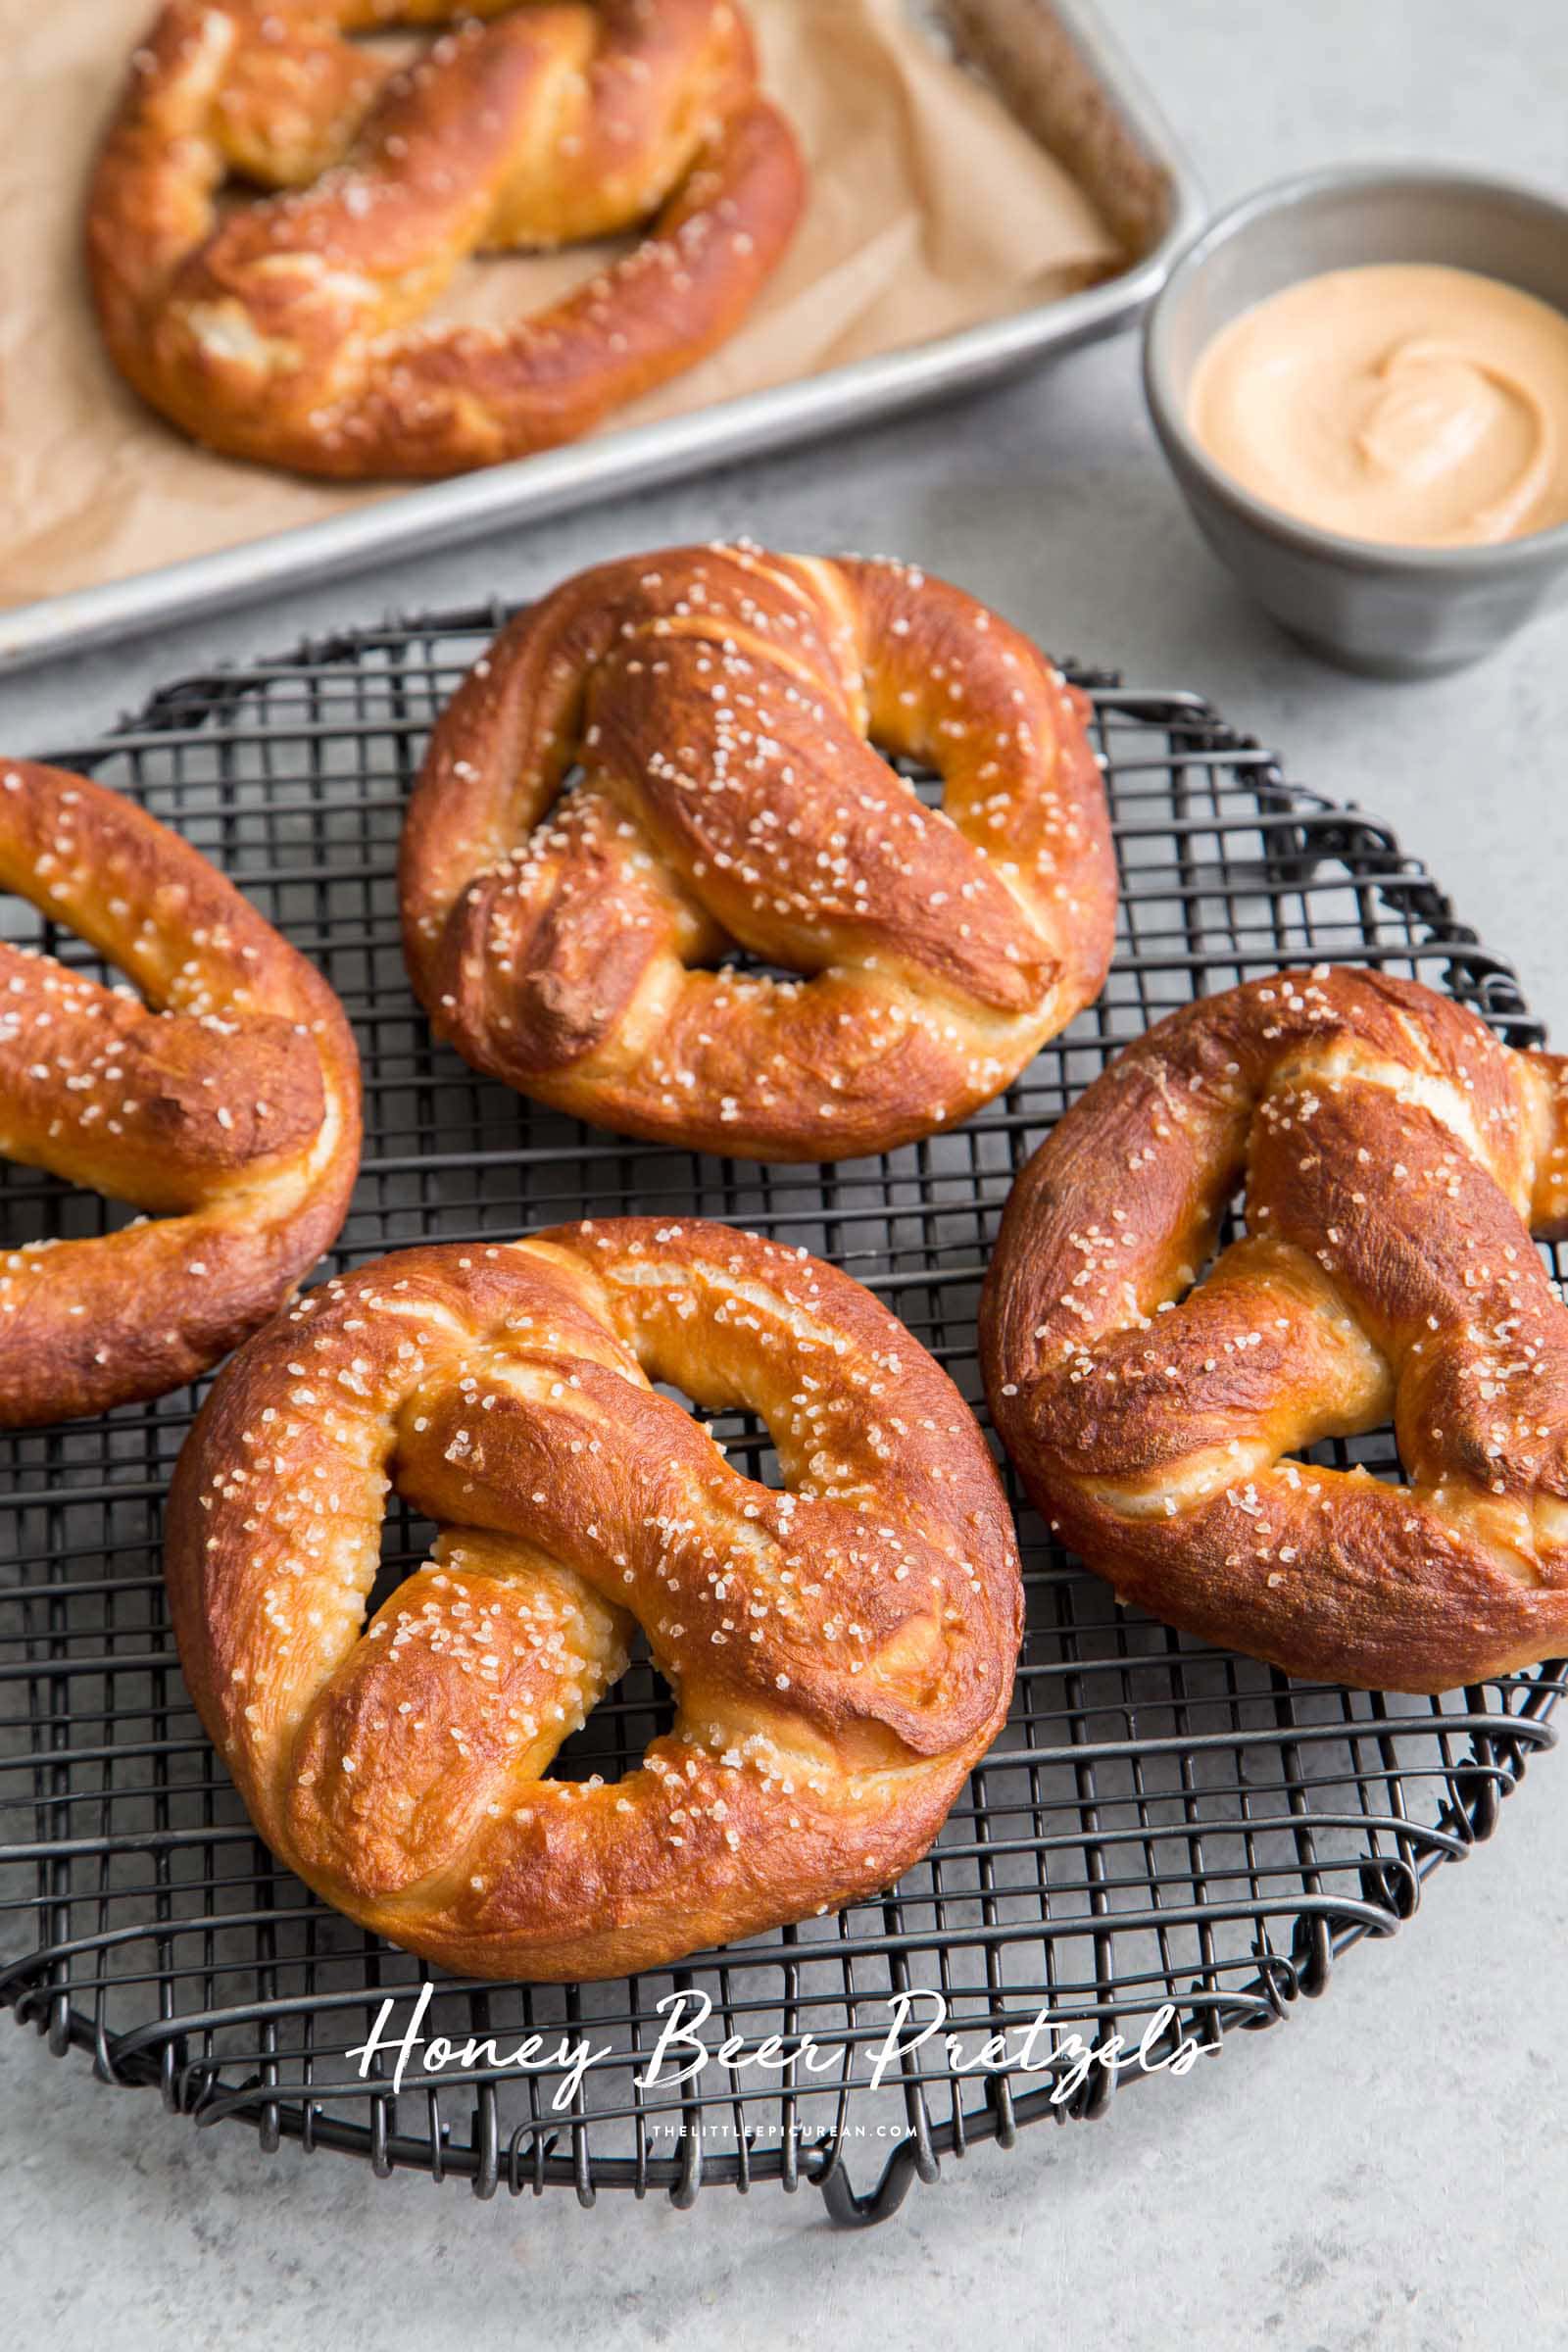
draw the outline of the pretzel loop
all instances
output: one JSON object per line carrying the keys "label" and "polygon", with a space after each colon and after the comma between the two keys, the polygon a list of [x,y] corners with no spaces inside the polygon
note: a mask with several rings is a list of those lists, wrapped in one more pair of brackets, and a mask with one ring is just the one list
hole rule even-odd
{"label": "pretzel loop", "polygon": [[[1568,1319],[1529,1236],[1568,1233],[1568,1096],[1561,1059],[1503,1048],[1473,1014],[1416,985],[1373,972],[1285,973],[1184,1007],[1120,1055],[1062,1120],[1013,1189],[984,1298],[981,1341],[996,1422],[1043,1511],[1123,1595],[1172,1622],[1302,1674],[1396,1690],[1437,1690],[1510,1670],[1568,1646]],[[1292,1459],[1317,1441],[1369,1431],[1392,1415],[1408,1486]],[[1248,1228],[1200,1279],[1225,1208],[1245,1179]]]}
{"label": "pretzel loop", "polygon": [[[438,475],[520,455],[582,433],[609,411],[691,366],[737,326],[788,242],[803,204],[803,169],[788,125],[758,93],[751,36],[732,0],[602,0],[599,6],[463,0],[171,0],[139,53],[97,167],[88,215],[89,261],[101,321],[113,360],[143,397],[197,438],[222,451],[325,475]],[[419,324],[468,255],[612,235],[653,220],[641,243],[569,295],[509,331]],[[398,73],[343,36],[392,25],[445,28],[417,62]],[[275,192],[223,212],[219,197],[235,173]]]}
{"label": "pretzel loop", "polygon": [[[473,670],[439,722],[409,812],[400,866],[407,953],[416,988],[438,1030],[472,1062],[541,1100],[622,1131],[754,1156],[813,1160],[883,1149],[960,1118],[997,1093],[1100,988],[1110,954],[1116,888],[1102,788],[1084,726],[1087,705],[1022,636],[955,588],[894,564],[799,560],[740,547],[675,550],[588,571],[516,618]],[[937,768],[944,806],[929,810],[872,745]],[[775,973],[731,967],[743,951]]]}
{"label": "pretzel loop", "polygon": [[197,1375],[272,1312],[340,1228],[358,1165],[360,1074],[348,1024],[328,987],[198,853],[117,794],[62,770],[20,761],[0,766],[0,886],[27,899],[53,921],[72,927],[137,985],[139,996],[106,988],[49,956],[0,945],[0,1153],[166,1217],[89,1240],[34,1244],[0,1254],[0,1426],[31,1426],[159,1395]]}
{"label": "pretzel loop", "polygon": [[[255,1341],[223,1375],[181,1458],[170,1506],[168,1571],[183,1668],[204,1718],[269,1844],[342,1909],[445,1965],[495,1975],[590,1978],[662,1963],[705,1941],[746,1935],[889,1883],[926,1844],[1005,1714],[1022,1617],[1016,1547],[991,1458],[956,1390],[904,1330],[857,1285],[810,1259],[716,1226],[637,1219],[561,1229],[508,1247],[416,1249],[326,1286]],[[543,1778],[560,1742],[621,1673],[636,1622],[680,1702],[674,1729],[614,1786]],[[710,1409],[744,1403],[765,1416],[783,1471],[782,1492],[740,1476],[691,1416],[649,1383],[674,1381]],[[442,1526],[432,1558],[364,1626],[389,1482]]]}

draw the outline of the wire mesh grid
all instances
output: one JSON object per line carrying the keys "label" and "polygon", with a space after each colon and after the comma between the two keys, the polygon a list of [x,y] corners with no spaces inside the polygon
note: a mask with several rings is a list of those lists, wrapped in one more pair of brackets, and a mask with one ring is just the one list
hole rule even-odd
{"label": "wire mesh grid", "polygon": [[[201,2123],[234,2115],[279,2136],[496,2187],[662,2188],[689,2204],[705,2182],[816,2184],[838,2222],[878,2220],[941,2158],[1043,2118],[1091,2117],[1187,2044],[1208,2053],[1324,1988],[1341,1950],[1410,1916],[1428,1873],[1490,1833],[1564,1688],[1560,1665],[1430,1701],[1304,1685],[1117,1608],[1104,1586],[1053,1546],[1016,1488],[1029,1617],[1011,1719],[929,1856],[883,1898],[633,1981],[567,1988],[464,1984],[432,1973],[326,1909],[261,1847],[188,1703],[170,1632],[159,1558],[161,1498],[197,1396],[184,1393],[94,1422],[0,1441],[0,1769],[10,1842],[0,1848],[0,1992],[61,2051],[81,2044],[104,2079],[150,2085]],[[333,1262],[346,1265],[421,1238],[495,1238],[580,1213],[701,1213],[797,1242],[846,1267],[893,1306],[982,1411],[973,1334],[978,1285],[1012,1173],[1106,1057],[1175,1004],[1290,961],[1375,963],[1453,990],[1516,1045],[1539,1036],[1515,982],[1381,825],[1286,782],[1279,763],[1191,692],[1133,693],[1087,672],[1114,812],[1123,889],[1119,950],[1102,1001],[963,1131],[839,1167],[764,1167],[623,1142],[524,1102],[432,1045],[402,969],[392,875],[401,811],[432,715],[504,614],[483,608],[321,642],[282,661],[179,682],[110,739],[56,755],[139,798],[210,855],[330,977],[356,1023],[367,1069],[368,1134],[362,1180]],[[671,1719],[670,1696],[643,1659],[562,1753],[560,1772],[618,1774]],[[119,1212],[15,1167],[0,1186],[7,1241],[98,1231]],[[395,1504],[375,1601],[425,1554],[424,1529]],[[777,1479],[761,1427],[732,1414],[713,1423],[737,1463]],[[88,951],[21,908],[22,935],[90,969]],[[1390,1434],[1323,1451],[1396,1476]],[[655,2066],[660,2034],[679,2024],[710,2055],[682,2082],[683,2045]]]}

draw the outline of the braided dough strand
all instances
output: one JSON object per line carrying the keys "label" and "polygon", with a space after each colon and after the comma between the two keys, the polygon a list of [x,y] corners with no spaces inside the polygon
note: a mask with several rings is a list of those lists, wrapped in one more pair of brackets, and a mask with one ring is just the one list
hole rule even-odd
{"label": "braided dough strand", "polygon": [[[337,477],[442,475],[548,447],[588,430],[605,414],[692,365],[734,330],[788,244],[804,201],[803,168],[789,126],[758,92],[751,35],[732,0],[601,0],[601,5],[523,5],[502,0],[170,0],[138,54],[96,170],[88,211],[88,258],[102,326],[114,361],[142,396],[199,440],[231,454]],[[505,331],[420,324],[468,255],[612,235],[652,221],[638,246],[543,313]],[[397,74],[342,36],[393,24],[443,28],[418,62]],[[234,173],[274,192],[224,211],[220,196]]]}
{"label": "braided dough strand", "polygon": [[[1561,1058],[1503,1048],[1472,1013],[1415,984],[1369,971],[1289,972],[1182,1008],[1122,1054],[1065,1116],[1013,1188],[982,1305],[982,1348],[995,1419],[1039,1506],[1121,1594],[1172,1622],[1302,1674],[1396,1690],[1435,1690],[1503,1673],[1568,1647],[1568,1318],[1530,1238],[1568,1233],[1568,1087]],[[1407,1487],[1290,1459],[1319,1440],[1372,1430],[1393,1413]],[[1245,1180],[1249,1231],[1200,1278],[1225,1208]]]}
{"label": "braided dough strand", "polygon": [[[805,561],[743,547],[679,549],[597,567],[518,616],[475,666],[438,724],[408,815],[400,863],[406,950],[415,986],[436,1028],[471,1062],[544,1102],[624,1132],[752,1156],[799,1161],[883,1150],[961,1118],[996,1094],[1101,988],[1112,945],[1116,885],[1103,788],[1085,730],[1086,705],[1027,640],[957,589],[893,563]],[[938,768],[945,802],[931,810],[871,744]],[[785,975],[728,967],[742,950]]]}
{"label": "braided dough strand", "polygon": [[[751,1934],[886,1885],[923,1850],[1005,1715],[1021,1626],[1021,1585],[1009,1519],[984,1441],[947,1377],[864,1290],[822,1264],[721,1226],[631,1219],[559,1229],[510,1246],[414,1249],[324,1287],[256,1339],[223,1374],[181,1457],[170,1504],[168,1573],[182,1664],[205,1722],[270,1847],[350,1915],[444,1965],[491,1975],[595,1978],[666,1962],[703,1943]],[[676,1727],[614,1786],[542,1778],[560,1743],[621,1672],[635,1622],[680,1700]],[[656,1380],[676,1382],[710,1410],[744,1403],[767,1420],[787,1486],[780,1492],[746,1479]],[[433,1557],[365,1625],[389,1484],[442,1526]]]}
{"label": "braided dough strand", "polygon": [[0,1154],[164,1215],[92,1240],[38,1244],[0,1254],[0,1425],[26,1427],[159,1395],[196,1376],[272,1312],[340,1228],[357,1171],[360,1137],[360,1071],[349,1028],[329,987],[195,850],[114,792],[64,771],[24,761],[0,764],[0,883],[79,934],[137,985],[138,997],[106,988],[47,956],[0,945]]}

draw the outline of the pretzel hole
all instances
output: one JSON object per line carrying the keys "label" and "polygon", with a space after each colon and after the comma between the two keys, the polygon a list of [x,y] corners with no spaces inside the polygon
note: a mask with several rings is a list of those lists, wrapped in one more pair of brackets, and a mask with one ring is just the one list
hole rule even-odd
{"label": "pretzel hole", "polygon": [[[4,1204],[0,1248],[20,1250],[42,1242],[95,1239],[128,1225],[141,1213],[134,1205],[0,1152],[0,1204]],[[127,974],[71,929],[55,923],[20,895],[0,890],[0,942],[55,960],[69,973],[146,1001]]]}
{"label": "pretzel hole", "polygon": [[[641,1768],[648,1746],[672,1731],[677,1715],[677,1695],[652,1658],[641,1626],[634,1627],[626,1671],[596,1703],[580,1728],[568,1734],[541,1778],[548,1780],[616,1782]],[[380,1566],[366,1604],[364,1625],[368,1628],[387,1602],[419,1571],[428,1567],[441,1530],[394,1494],[383,1525]],[[448,1531],[461,1546],[461,1530]]]}
{"label": "pretzel hole", "polygon": [[608,1784],[616,1783],[642,1768],[649,1745],[672,1733],[678,1711],[675,1693],[650,1655],[640,1627],[631,1642],[627,1670],[590,1711],[581,1729],[571,1733],[554,1757],[543,1779],[582,1783],[597,1778]]}
{"label": "pretzel hole", "polygon": [[[678,1711],[678,1693],[654,1661],[643,1628],[634,1622],[629,1639],[627,1669],[590,1710],[582,1726],[568,1734],[542,1777],[582,1782],[595,1777],[612,1784],[641,1768],[648,1746],[673,1730]],[[651,1386],[699,1424],[721,1449],[729,1466],[751,1482],[781,1492],[790,1488],[765,1421],[758,1411],[730,1402],[706,1406],[675,1382],[655,1378]],[[380,1564],[365,1606],[361,1627],[367,1629],[407,1582],[429,1565],[443,1528],[419,1512],[394,1489],[382,1525]],[[449,1524],[445,1533],[461,1549],[463,1530]]]}
{"label": "pretzel hole", "polygon": [[793,1483],[786,1477],[764,1417],[757,1410],[732,1403],[705,1406],[677,1384],[663,1379],[653,1379],[655,1392],[670,1399],[690,1414],[723,1452],[730,1467],[752,1482],[777,1492],[793,1492]]}
{"label": "pretzel hole", "polygon": [[4,1215],[0,1246],[6,1251],[23,1250],[42,1244],[99,1239],[124,1229],[143,1213],[128,1204],[88,1189],[74,1186],[49,1171],[33,1168],[18,1161],[0,1160],[0,1215]]}

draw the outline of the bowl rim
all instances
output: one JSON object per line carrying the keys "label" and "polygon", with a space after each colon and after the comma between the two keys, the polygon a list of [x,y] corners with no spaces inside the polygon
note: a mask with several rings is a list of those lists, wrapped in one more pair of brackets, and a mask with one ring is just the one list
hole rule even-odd
{"label": "bowl rim", "polygon": [[1397,189],[1485,194],[1517,200],[1547,214],[1568,236],[1568,202],[1543,185],[1507,174],[1427,161],[1387,159],[1313,168],[1255,188],[1213,215],[1182,248],[1146,317],[1141,360],[1145,396],[1159,439],[1179,479],[1183,464],[1200,477],[1207,491],[1251,528],[1298,552],[1362,573],[1473,583],[1568,563],[1568,521],[1519,537],[1482,546],[1426,547],[1358,538],[1313,525],[1254,495],[1212,458],[1188,425],[1185,401],[1177,395],[1169,347],[1174,313],[1185,289],[1220,249],[1296,205],[1327,196]]}

